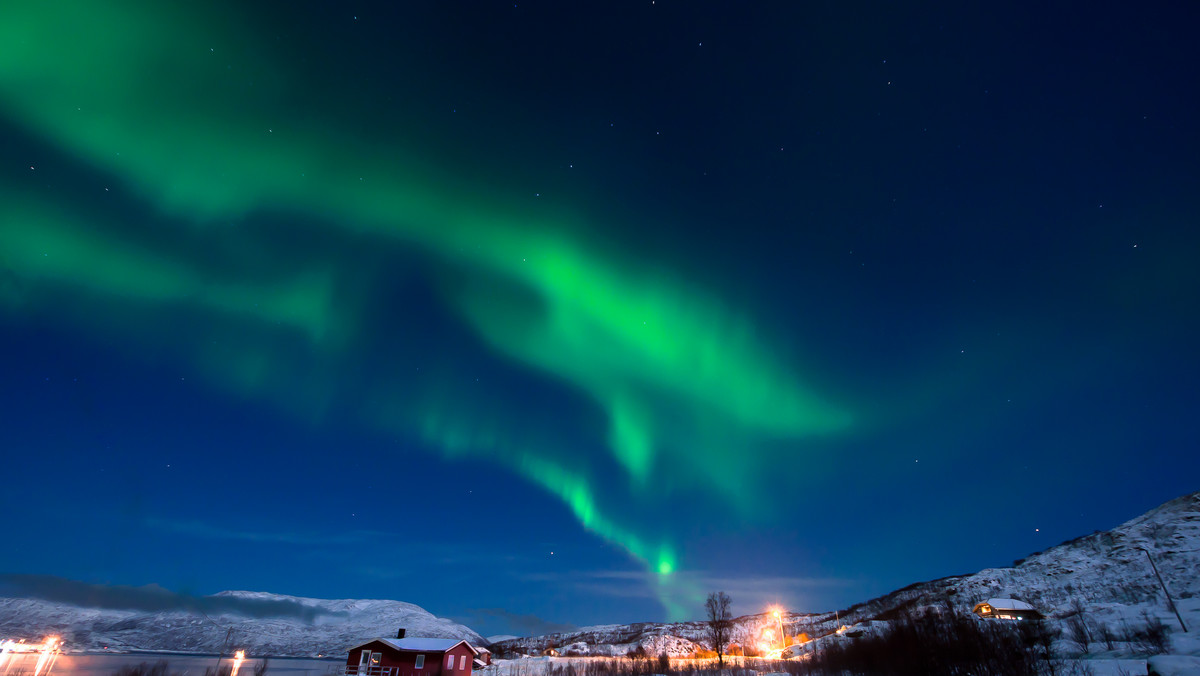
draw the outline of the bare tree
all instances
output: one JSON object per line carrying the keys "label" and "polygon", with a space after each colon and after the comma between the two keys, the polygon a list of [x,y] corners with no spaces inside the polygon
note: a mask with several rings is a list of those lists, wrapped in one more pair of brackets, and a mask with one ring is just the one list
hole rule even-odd
{"label": "bare tree", "polygon": [[732,625],[731,610],[730,612],[731,599],[724,591],[710,593],[707,598],[706,605],[708,629],[708,636],[712,644],[713,650],[717,653],[719,664],[723,669],[723,654],[729,642]]}
{"label": "bare tree", "polygon": [[1069,639],[1076,645],[1082,654],[1087,654],[1093,641],[1092,631],[1086,617],[1086,608],[1080,599],[1074,598],[1071,607],[1071,614],[1065,618],[1065,623]]}

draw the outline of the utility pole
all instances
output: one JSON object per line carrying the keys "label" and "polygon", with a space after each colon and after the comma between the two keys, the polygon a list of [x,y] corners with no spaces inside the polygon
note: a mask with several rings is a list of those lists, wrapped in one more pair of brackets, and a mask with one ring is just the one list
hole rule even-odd
{"label": "utility pole", "polygon": [[1146,555],[1152,567],[1152,569],[1166,596],[1168,603],[1170,609],[1175,613],[1183,631],[1187,634],[1188,630],[1184,623],[1175,603],[1158,571],[1154,561],[1147,549],[1141,548]]}
{"label": "utility pole", "polygon": [[220,664],[223,658],[224,653],[228,644],[233,630],[231,625],[228,630],[218,657],[216,668],[214,676],[220,676]]}

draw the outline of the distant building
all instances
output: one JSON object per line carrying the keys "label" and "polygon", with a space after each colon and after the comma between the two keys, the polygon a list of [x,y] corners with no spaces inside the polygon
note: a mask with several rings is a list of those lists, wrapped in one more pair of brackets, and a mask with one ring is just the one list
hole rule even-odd
{"label": "distant building", "polygon": [[1030,604],[1019,600],[1007,598],[994,598],[977,604],[972,611],[982,618],[1012,620],[1035,619],[1041,619],[1045,616]]}
{"label": "distant building", "polygon": [[815,643],[808,643],[804,644],[797,644],[789,645],[781,651],[780,658],[783,659],[790,659],[802,656],[812,652]]}
{"label": "distant building", "polygon": [[492,663],[492,653],[486,647],[476,648],[476,657],[474,661],[476,668],[482,668],[488,666]]}
{"label": "distant building", "polygon": [[377,638],[349,649],[347,661],[343,673],[347,676],[471,676],[478,651],[464,640],[416,637],[405,637],[403,628],[395,639]]}

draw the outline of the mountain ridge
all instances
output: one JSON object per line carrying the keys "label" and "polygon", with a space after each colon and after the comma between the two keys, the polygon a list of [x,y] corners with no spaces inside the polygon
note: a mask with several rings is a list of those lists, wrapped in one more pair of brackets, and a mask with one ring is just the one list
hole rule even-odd
{"label": "mountain ridge", "polygon": [[[1077,603],[1086,604],[1094,621],[1114,624],[1144,610],[1164,614],[1165,598],[1150,563],[1151,556],[1171,594],[1191,607],[1200,589],[1200,491],[1170,500],[1109,530],[1084,535],[1014,561],[1014,565],[916,583],[836,612],[784,614],[785,634],[829,635],[842,626],[888,619],[927,607],[952,606],[965,611],[986,598],[1011,597],[1030,602],[1054,620],[1066,617]],[[226,591],[206,597],[195,597],[196,607],[154,611],[90,607],[31,598],[0,598],[0,636],[25,636],[32,639],[51,632],[61,634],[69,649],[221,652],[228,631],[233,630],[230,649],[244,649],[252,655],[289,656],[338,655],[357,643],[379,636],[393,636],[401,626],[411,635],[464,639],[476,646],[490,643],[465,625],[434,616],[415,604],[383,599],[319,599],[252,591]],[[687,655],[709,648],[704,621],[677,623],[646,622],[592,626],[564,633],[501,640],[492,645],[499,654],[538,654],[549,649],[572,655],[623,655],[636,651],[652,654]],[[735,618],[732,641],[751,650],[766,638],[776,621],[763,614]],[[260,616],[289,609],[294,617]]]}
{"label": "mountain ridge", "polygon": [[[842,626],[890,619],[902,613],[949,604],[960,610],[971,610],[975,603],[994,597],[1014,597],[1031,603],[1055,620],[1073,613],[1075,601],[1086,604],[1094,621],[1115,624],[1145,609],[1165,613],[1166,601],[1145,551],[1150,551],[1166,586],[1177,601],[1200,595],[1200,513],[1200,491],[1172,499],[1107,531],[1095,531],[1017,560],[1012,567],[988,568],[972,574],[956,575],[915,583],[838,611],[818,613],[784,613],[784,632],[790,636],[803,633],[816,637],[831,634]],[[493,646],[498,653],[535,654],[550,649],[566,654],[623,655],[638,649],[649,654],[683,655],[710,648],[704,622],[640,623],[586,627],[570,632],[503,641]],[[759,645],[776,621],[764,613],[735,618],[731,641],[747,648]]]}

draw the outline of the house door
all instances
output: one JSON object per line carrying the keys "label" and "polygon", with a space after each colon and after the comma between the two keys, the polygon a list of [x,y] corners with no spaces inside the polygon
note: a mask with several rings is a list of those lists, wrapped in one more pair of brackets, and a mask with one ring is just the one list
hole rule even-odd
{"label": "house door", "polygon": [[358,674],[361,676],[369,673],[369,668],[371,661],[372,652],[368,650],[363,650],[360,655],[360,661],[358,670]]}

